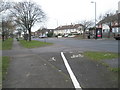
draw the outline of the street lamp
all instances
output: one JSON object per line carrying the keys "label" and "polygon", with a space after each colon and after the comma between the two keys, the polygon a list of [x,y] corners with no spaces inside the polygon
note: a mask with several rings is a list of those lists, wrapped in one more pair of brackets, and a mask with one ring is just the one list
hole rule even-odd
{"label": "street lamp", "polygon": [[[96,30],[96,2],[92,2],[94,1],[90,2],[95,4],[95,32]],[[97,31],[96,34],[97,35]],[[97,36],[95,37],[97,38]]]}

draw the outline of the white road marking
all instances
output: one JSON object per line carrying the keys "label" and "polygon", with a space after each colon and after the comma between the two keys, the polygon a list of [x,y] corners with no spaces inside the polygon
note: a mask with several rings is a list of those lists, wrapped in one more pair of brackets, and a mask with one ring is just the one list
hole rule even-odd
{"label": "white road marking", "polygon": [[52,57],[52,60],[55,61],[56,61],[55,57]]}
{"label": "white road marking", "polygon": [[79,54],[77,55],[72,55],[71,58],[73,58],[84,57],[83,55]]}
{"label": "white road marking", "polygon": [[72,80],[73,84],[76,89],[77,90],[82,90],[80,85],[73,72],[72,71],[72,70],[69,64],[68,63],[67,59],[66,58],[63,53],[62,51],[61,54],[61,55],[63,59],[65,65]]}
{"label": "white road marking", "polygon": [[55,57],[52,57],[52,59],[51,57],[49,61],[56,61]]}

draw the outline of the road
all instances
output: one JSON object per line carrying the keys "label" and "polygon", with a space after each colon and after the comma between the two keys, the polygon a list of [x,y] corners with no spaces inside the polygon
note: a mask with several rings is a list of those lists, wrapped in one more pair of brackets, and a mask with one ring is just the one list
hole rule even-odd
{"label": "road", "polygon": [[[3,83],[3,87],[6,88],[73,88],[77,87],[84,88],[117,88],[118,86],[118,74],[110,71],[104,66],[97,62],[95,62],[84,57],[83,52],[87,50],[98,51],[108,51],[117,52],[117,43],[119,42],[112,40],[114,41],[108,40],[109,41],[99,40],[78,40],[62,38],[59,39],[55,38],[43,39],[33,39],[43,41],[56,43],[54,45],[45,47],[36,48],[30,49],[26,49],[20,46],[19,42],[15,41],[14,40],[13,49],[9,51],[3,51],[3,55],[12,57],[12,58],[6,79]],[[63,51],[64,56],[63,58],[62,53]]]}
{"label": "road", "polygon": [[46,38],[42,39],[36,38],[38,39],[33,39],[36,40],[45,41],[46,42],[50,42],[61,45],[68,47],[70,47],[72,50],[72,48],[76,48],[83,51],[103,51],[114,52],[118,52],[118,41],[116,40],[103,40],[99,39],[97,40],[91,39],[87,40],[89,39],[83,40],[78,40],[70,38],[58,38],[60,39],[54,38]]}

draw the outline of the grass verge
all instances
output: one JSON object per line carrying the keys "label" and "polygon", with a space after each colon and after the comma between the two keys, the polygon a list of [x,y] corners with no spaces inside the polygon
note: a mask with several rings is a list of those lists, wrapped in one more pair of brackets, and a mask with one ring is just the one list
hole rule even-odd
{"label": "grass verge", "polygon": [[2,39],[0,39],[0,50],[2,50]]}
{"label": "grass verge", "polygon": [[111,67],[106,63],[102,61],[108,59],[106,60],[110,60],[116,58],[118,58],[118,53],[104,52],[96,52],[90,51],[86,51],[85,53],[84,51],[84,56],[92,60],[97,61],[101,61],[103,62],[99,62],[104,66],[107,67],[110,71],[115,72],[119,72],[120,70],[120,68],[113,68]]}
{"label": "grass verge", "polygon": [[120,72],[120,68],[109,68],[110,71],[116,72]]}
{"label": "grass verge", "polygon": [[6,56],[3,56],[2,59],[2,80],[4,80],[7,73],[8,68],[10,60],[10,57]]}
{"label": "grass verge", "polygon": [[84,54],[86,57],[96,61],[108,59],[118,58],[118,54],[117,53],[105,52],[99,52],[87,51],[88,52],[84,52]]}
{"label": "grass verge", "polygon": [[20,40],[21,45],[26,48],[35,48],[44,46],[48,45],[52,45],[52,43],[50,43],[38,41],[33,40],[29,42],[30,41]]}
{"label": "grass verge", "polygon": [[2,87],[2,57],[0,55],[0,90]]}
{"label": "grass verge", "polygon": [[0,49],[4,50],[8,50],[12,49],[13,39],[11,38],[9,39],[8,39],[3,42],[2,42],[1,46],[2,44],[2,48],[0,48]]}

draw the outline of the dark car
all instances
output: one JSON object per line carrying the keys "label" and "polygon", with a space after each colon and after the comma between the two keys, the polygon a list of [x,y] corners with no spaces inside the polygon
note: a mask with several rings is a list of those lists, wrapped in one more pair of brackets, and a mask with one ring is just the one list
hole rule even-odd
{"label": "dark car", "polygon": [[120,40],[120,34],[119,34],[113,38],[117,39],[115,40]]}

